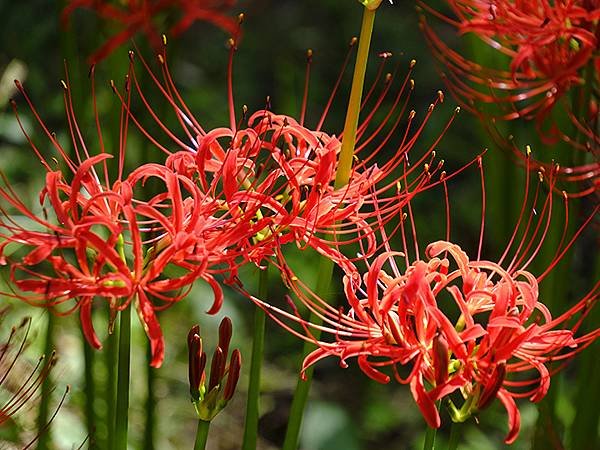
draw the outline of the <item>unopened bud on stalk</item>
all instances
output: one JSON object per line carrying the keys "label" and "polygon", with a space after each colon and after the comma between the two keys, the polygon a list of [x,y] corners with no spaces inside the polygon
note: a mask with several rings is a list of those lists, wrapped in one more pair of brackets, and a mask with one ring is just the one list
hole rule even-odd
{"label": "unopened bud on stalk", "polygon": [[239,379],[241,364],[241,355],[238,349],[233,350],[228,366],[226,361],[232,334],[232,324],[230,319],[226,317],[222,321],[219,328],[219,343],[212,358],[208,385],[204,385],[207,377],[205,373],[207,358],[202,346],[202,342],[198,325],[193,326],[188,334],[189,368],[189,380],[191,397],[199,419],[206,421],[212,420],[226,405],[233,395]]}

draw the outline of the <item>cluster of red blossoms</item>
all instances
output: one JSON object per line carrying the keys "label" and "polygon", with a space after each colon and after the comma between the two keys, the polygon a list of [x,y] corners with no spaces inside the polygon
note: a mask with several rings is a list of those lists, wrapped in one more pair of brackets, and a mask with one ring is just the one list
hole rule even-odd
{"label": "cluster of red blossoms", "polygon": [[[103,301],[110,311],[109,328],[118,311],[134,306],[151,343],[153,367],[161,366],[165,348],[157,312],[185,298],[196,280],[206,281],[214,290],[214,301],[207,313],[217,313],[224,299],[220,281],[236,285],[238,267],[249,263],[262,267],[272,260],[299,300],[324,321],[322,325],[307,322],[295,307],[290,313],[251,297],[290,332],[319,346],[305,361],[305,368],[330,355],[343,361],[355,357],[364,374],[382,383],[394,379],[408,385],[429,426],[440,427],[441,421],[435,402],[446,399],[454,421],[464,421],[498,398],[508,411],[510,430],[505,442],[514,442],[519,430],[519,414],[514,398],[527,397],[536,402],[547,393],[553,361],[569,359],[599,336],[600,330],[577,336],[579,325],[600,294],[600,282],[578,303],[555,319],[539,299],[538,284],[564,255],[573,241],[566,238],[567,223],[553,263],[537,278],[527,268],[539,252],[550,225],[554,199],[552,192],[561,169],[553,166],[546,169],[550,193],[539,206],[540,182],[530,203],[528,183],[520,217],[504,254],[497,263],[481,258],[483,227],[476,259],[470,257],[447,237],[426,247],[426,258],[420,258],[411,202],[416,195],[437,185],[446,188],[447,177],[433,150],[443,135],[414,159],[411,152],[436,105],[444,99],[440,92],[418,125],[415,111],[406,112],[414,85],[409,72],[394,93],[394,75],[383,73],[389,54],[383,53],[377,77],[362,101],[353,161],[346,179],[340,182],[342,135],[322,131],[341,76],[314,128],[305,125],[311,57],[309,51],[305,94],[299,119],[273,112],[269,104],[251,115],[245,105],[238,116],[233,93],[233,58],[237,41],[231,38],[228,77],[229,124],[207,131],[184,101],[171,76],[163,49],[158,55],[159,75],[143,59],[139,59],[153,86],[172,107],[177,131],[156,110],[136,74],[136,56],[130,51],[130,67],[123,88],[111,85],[121,104],[118,152],[108,153],[96,109],[94,145],[89,145],[75,115],[68,79],[62,83],[72,150],[66,149],[47,128],[20,83],[16,85],[61,160],[48,159],[21,127],[46,172],[46,183],[39,196],[41,217],[23,202],[7,182],[0,192],[4,205],[0,222],[0,263],[10,265],[10,278],[16,288],[10,295],[61,314],[78,311],[87,341],[98,349],[101,345],[91,321],[94,304]],[[313,249],[342,267],[347,307],[339,310],[317,296],[295,276],[285,261],[284,246],[289,243]],[[124,32],[108,42],[98,55],[102,57],[138,30],[154,33],[148,20],[156,12],[180,1],[128,2],[128,6],[141,14],[128,14]],[[151,145],[165,152],[164,160],[127,170],[126,158],[130,128],[137,128]],[[239,352],[226,368],[224,349],[208,387],[215,399],[229,400],[239,369]],[[190,346],[192,398],[201,403],[205,362],[197,331],[191,330]],[[516,84],[540,69],[541,64],[523,49],[509,78]],[[66,15],[77,6],[94,6],[107,17],[118,19],[117,11],[103,2],[73,2]],[[392,234],[401,233],[402,252],[392,250],[387,230],[395,218],[402,218]],[[553,102],[529,106],[518,115],[546,114]],[[149,127],[132,105],[140,103],[153,122]],[[373,162],[384,148],[393,150],[382,165]],[[457,80],[479,81],[465,76],[466,65],[458,65]],[[572,37],[583,47],[593,41],[587,34]],[[351,259],[344,248],[351,243],[362,251]],[[228,370],[232,380],[221,393],[221,381]],[[509,99],[511,103],[532,99],[538,93]],[[314,329],[330,334],[330,340],[315,337]],[[551,80],[554,85],[567,85],[567,76]],[[526,154],[527,169],[537,167]],[[13,220],[14,210],[27,219]],[[549,86],[532,92],[553,92]],[[495,18],[502,11],[489,7]],[[410,258],[409,240],[416,250]],[[410,233],[404,229],[409,217]]]}
{"label": "cluster of red blossoms", "polygon": [[[207,313],[217,313],[224,298],[219,282],[236,283],[238,267],[249,262],[260,266],[263,260],[281,254],[280,248],[291,241],[301,247],[310,247],[344,267],[350,263],[339,248],[357,241],[368,255],[376,251],[375,229],[395,216],[399,208],[417,192],[428,188],[443,163],[434,164],[436,142],[411,164],[409,154],[434,108],[444,97],[439,93],[422,123],[412,129],[416,112],[409,112],[407,130],[400,133],[395,154],[381,167],[369,161],[385,144],[389,146],[406,111],[406,103],[414,84],[407,75],[394,99],[385,120],[374,129],[368,127],[375,112],[390,91],[392,76],[384,77],[379,95],[373,86],[373,109],[359,129],[357,150],[374,147],[365,160],[355,159],[347,185],[335,185],[341,139],[320,130],[308,128],[291,117],[275,114],[267,109],[236,119],[229,66],[230,125],[209,131],[204,130],[184,103],[171,78],[164,53],[159,58],[163,81],[141,60],[155,84],[170,103],[183,130],[187,143],[160,121],[143,92],[136,76],[134,54],[130,51],[130,69],[122,90],[111,84],[122,105],[117,155],[106,152],[101,124],[95,107],[97,133],[92,146],[85,140],[74,111],[68,77],[62,83],[67,120],[71,133],[71,153],[47,128],[20,82],[17,87],[62,161],[48,160],[23,128],[31,146],[46,171],[46,183],[39,196],[42,215],[32,211],[6,181],[0,195],[5,202],[0,249],[1,263],[10,265],[10,279],[18,290],[9,294],[37,306],[51,307],[58,315],[78,311],[85,337],[96,348],[102,347],[92,323],[93,304],[101,299],[110,310],[109,329],[118,311],[134,306],[151,344],[153,366],[160,367],[164,356],[164,339],[155,313],[186,297],[196,279],[206,281],[214,291],[214,302]],[[167,156],[162,163],[146,163],[128,172],[125,165],[129,131],[134,125]],[[131,108],[132,97],[137,94],[152,118],[180,150],[172,152],[145,128]],[[12,210],[28,219],[28,223],[11,219]],[[402,177],[390,181],[389,174],[401,167]],[[236,48],[232,40],[231,56]]]}
{"label": "cluster of red blossoms", "polygon": [[[480,61],[471,60],[450,47],[423,15],[421,26],[435,57],[442,63],[444,78],[449,89],[465,108],[482,115],[488,128],[492,127],[490,119],[512,120],[517,119],[534,120],[543,143],[567,142],[580,156],[574,156],[558,174],[567,182],[591,181],[591,185],[569,189],[581,196],[597,190],[600,182],[598,92],[600,61],[598,54],[600,32],[597,24],[600,17],[600,2],[584,0],[568,1],[527,0],[463,1],[447,0],[453,16],[442,14],[424,2],[419,3],[424,12],[452,26],[461,34],[473,34],[499,53],[496,66],[485,65]],[[516,155],[522,157],[522,152],[504,138],[501,144],[511,147]],[[551,164],[540,163],[536,166],[551,168]]]}
{"label": "cluster of red blossoms", "polygon": [[[514,399],[527,398],[534,402],[540,401],[549,389],[551,374],[560,368],[549,364],[571,358],[600,336],[600,329],[577,336],[580,325],[600,297],[600,280],[582,299],[556,318],[539,298],[538,285],[562,258],[578,235],[597,212],[597,208],[570,241],[566,241],[567,220],[562,239],[548,268],[537,277],[527,269],[539,253],[549,228],[553,207],[553,195],[549,193],[543,203],[538,199],[543,178],[541,174],[533,199],[528,202],[529,188],[528,182],[520,217],[504,253],[496,263],[482,258],[483,221],[477,258],[471,258],[457,245],[449,241],[449,230],[444,240],[431,243],[425,249],[426,258],[421,258],[410,203],[402,221],[410,222],[408,234],[401,223],[402,251],[393,251],[382,227],[386,251],[363,261],[367,269],[363,272],[355,267],[344,275],[343,284],[347,306],[337,309],[319,297],[288,270],[281,270],[299,301],[321,320],[317,325],[303,318],[291,299],[292,313],[255,299],[278,323],[299,337],[319,346],[304,360],[304,370],[324,358],[338,357],[342,367],[347,367],[347,359],[356,358],[360,369],[369,377],[381,383],[389,383],[392,378],[403,384],[409,384],[414,399],[430,427],[439,428],[442,423],[436,402],[444,400],[453,421],[462,422],[477,414],[498,397],[508,413],[509,431],[504,441],[509,445],[518,437],[521,417]],[[556,173],[551,173],[548,182],[554,187]],[[324,331],[331,339],[317,338]],[[414,256],[410,256],[413,244]]]}

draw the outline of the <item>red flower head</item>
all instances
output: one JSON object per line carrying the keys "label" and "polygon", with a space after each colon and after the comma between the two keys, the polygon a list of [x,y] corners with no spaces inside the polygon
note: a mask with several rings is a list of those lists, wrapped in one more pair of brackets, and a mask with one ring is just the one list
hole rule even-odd
{"label": "red flower head", "polygon": [[[600,329],[577,337],[578,327],[600,295],[600,281],[582,300],[555,319],[539,297],[538,284],[554,267],[583,228],[567,243],[561,243],[549,268],[537,277],[527,270],[539,251],[549,226],[553,203],[552,192],[539,206],[537,189],[532,204],[525,199],[515,231],[504,253],[497,263],[481,258],[481,240],[477,257],[471,258],[457,245],[447,239],[427,245],[424,260],[419,255],[415,226],[411,223],[415,249],[414,260],[409,255],[408,236],[401,227],[403,250],[399,252],[389,249],[372,259],[362,277],[356,269],[344,276],[344,289],[348,310],[337,310],[315,295],[284,266],[282,271],[299,300],[324,321],[322,326],[304,321],[292,301],[293,314],[286,312],[254,298],[275,320],[296,335],[314,343],[319,347],[304,360],[304,369],[329,356],[339,357],[343,368],[349,359],[356,358],[361,371],[378,382],[387,383],[392,377],[401,383],[410,385],[411,392],[429,426],[436,428],[442,424],[435,402],[446,398],[454,421],[463,421],[488,406],[497,397],[508,411],[509,427],[506,443],[513,443],[519,431],[519,412],[513,398],[527,397],[536,402],[545,396],[550,382],[551,369],[546,365],[553,361],[569,359],[600,335]],[[537,207],[539,211],[537,223],[532,216],[523,224],[524,210]],[[334,339],[327,341],[315,338],[311,329],[328,333]],[[302,325],[302,333],[289,325],[290,320]],[[509,252],[513,253],[512,260],[506,263]],[[521,242],[514,242],[520,233]],[[460,399],[460,409],[454,405]]]}
{"label": "red flower head", "polygon": [[[596,23],[600,17],[600,4],[595,1],[500,0],[491,2],[474,0],[463,1],[447,0],[455,16],[450,18],[433,9],[425,2],[419,2],[423,10],[456,28],[460,34],[472,33],[501,54],[498,65],[494,67],[467,58],[449,47],[423,17],[421,25],[433,53],[442,64],[443,75],[449,89],[465,108],[480,115],[502,145],[510,147],[518,157],[523,157],[522,153],[498,134],[489,118],[508,120],[522,118],[535,121],[541,139],[544,144],[554,144],[560,141],[568,142],[577,152],[590,152],[593,157],[591,163],[566,166],[559,171],[559,176],[567,182],[591,180],[593,187],[578,188],[588,194],[600,187],[600,164],[597,159],[600,136],[598,128],[597,96],[598,72],[595,68],[599,63],[597,53],[599,35]],[[532,165],[534,169],[553,166],[541,163]],[[570,97],[578,97],[577,101],[571,105]],[[570,121],[568,128],[563,125]]]}
{"label": "red flower head", "polygon": [[233,35],[237,28],[237,19],[227,16],[224,11],[233,6],[236,0],[128,0],[120,2],[112,2],[108,0],[71,0],[63,10],[61,16],[62,23],[67,23],[75,10],[81,8],[91,9],[101,18],[109,22],[116,23],[121,30],[105,42],[90,58],[91,62],[98,62],[113,52],[116,48],[132,39],[139,32],[143,32],[153,46],[157,49],[161,49],[161,34],[167,30],[162,30],[158,21],[163,14],[176,12],[177,20],[169,30],[169,35],[176,36],[182,33],[197,21],[205,21],[213,24]]}
{"label": "red flower head", "polygon": [[[166,126],[153,109],[134,75],[133,83],[140,97],[159,127],[180,150],[173,152],[159,141],[159,137],[137,122],[150,140],[167,154],[167,166],[177,173],[193,179],[206,195],[227,206],[230,211],[264,224],[263,229],[246,241],[240,241],[248,260],[260,264],[261,260],[278,252],[279,247],[290,242],[313,248],[342,264],[347,261],[340,248],[346,244],[360,242],[365,254],[372,254],[377,246],[373,229],[393,217],[398,209],[416,193],[429,187],[435,174],[441,172],[442,162],[435,163],[433,148],[440,142],[441,136],[415,160],[410,161],[412,150],[436,105],[444,99],[440,91],[420,124],[415,125],[416,111],[406,114],[407,102],[415,85],[408,72],[396,93],[392,94],[393,75],[384,76],[384,65],[390,54],[381,54],[381,65],[376,79],[363,100],[364,121],[358,127],[355,157],[348,183],[340,186],[336,182],[341,144],[340,136],[324,131],[324,124],[340,83],[348,58],[344,64],[336,85],[316,126],[311,128],[305,126],[308,86],[312,55],[309,51],[305,93],[299,119],[271,112],[269,99],[266,108],[249,115],[244,105],[242,119],[237,119],[233,93],[232,67],[235,42],[231,39],[228,73],[229,126],[208,130],[204,129],[183,100],[173,81],[164,54],[159,57],[162,81],[155,75],[143,59],[142,63],[156,85],[172,106],[182,129],[183,138]],[[380,167],[372,160],[385,147],[392,148],[392,153]],[[388,99],[391,104],[382,122],[374,123],[375,114]],[[389,175],[396,170],[402,172],[401,178],[390,180]],[[406,120],[406,130],[400,132],[402,120]],[[372,208],[377,197],[378,211]],[[412,60],[409,65],[411,71],[415,64]]]}
{"label": "red flower head", "polygon": [[[155,312],[183,299],[196,279],[203,279],[211,286],[215,294],[213,306],[207,311],[212,314],[219,310],[223,296],[214,274],[234,277],[236,260],[241,258],[236,244],[247,235],[254,235],[263,227],[262,223],[231,219],[237,214],[224,211],[223,205],[205,194],[188,178],[158,164],[144,164],[124,178],[123,171],[129,118],[123,106],[122,114],[117,180],[111,181],[107,165],[112,155],[105,153],[100,125],[97,119],[100,153],[93,156],[88,151],[72,108],[68,83],[63,83],[68,120],[72,131],[72,141],[76,159],[70,158],[53,134],[47,130],[22,87],[18,85],[42,128],[62,158],[70,175],[60,170],[53,170],[29,138],[30,144],[47,171],[46,184],[40,195],[40,204],[45,212],[43,220],[30,211],[9,186],[0,190],[0,197],[32,222],[28,227],[17,223],[3,210],[5,218],[0,225],[4,230],[0,253],[4,264],[10,264],[10,278],[19,291],[12,295],[35,305],[57,307],[56,311],[65,314],[78,309],[84,333],[90,344],[97,348],[102,347],[92,326],[92,302],[99,298],[107,300],[111,312],[110,325],[117,311],[134,305],[151,343],[153,366],[160,366],[164,353],[164,340]],[[161,189],[147,200],[142,186],[150,179]],[[164,274],[174,268],[179,269],[176,277]],[[10,255],[13,244],[19,244],[21,249]]]}

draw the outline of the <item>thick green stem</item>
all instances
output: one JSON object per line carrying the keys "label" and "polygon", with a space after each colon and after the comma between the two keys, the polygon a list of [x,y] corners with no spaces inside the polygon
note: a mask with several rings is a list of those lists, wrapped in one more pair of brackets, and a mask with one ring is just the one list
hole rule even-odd
{"label": "thick green stem", "polygon": [[106,447],[110,450],[114,450],[115,434],[115,420],[114,420],[116,409],[116,369],[118,362],[118,351],[119,329],[116,319],[111,333],[108,336],[106,344],[105,364],[106,370],[105,397],[106,407],[106,413],[104,422],[106,425]]}
{"label": "thick green stem", "polygon": [[197,432],[195,441],[194,450],[204,450],[206,446],[210,424],[210,421],[205,421],[200,419],[198,422]]}
{"label": "thick green stem", "polygon": [[119,354],[118,361],[117,396],[116,400],[115,423],[115,450],[127,450],[128,423],[129,401],[130,377],[130,351],[131,341],[130,337],[131,331],[131,305],[120,312]]}
{"label": "thick green stem", "polygon": [[428,427],[425,436],[423,450],[434,450],[435,446],[435,442],[437,430],[438,429],[434,428]]}
{"label": "thick green stem", "polygon": [[[360,37],[350,96],[344,128],[338,166],[334,186],[337,190],[343,187],[349,182],[351,174],[361,102],[367,63],[375,16],[375,11],[364,7]],[[297,449],[305,406],[307,402],[313,375],[313,368],[312,366],[303,373],[303,379],[298,380],[292,403],[287,429],[282,450],[293,450]],[[322,257],[320,261],[316,290],[316,294],[326,300],[330,293],[331,280],[334,264],[330,259]],[[315,349],[314,344],[306,341],[303,348],[303,358]],[[312,312],[308,321],[319,326],[321,320]],[[313,337],[318,340],[321,333],[314,329]]]}
{"label": "thick green stem", "polygon": [[97,437],[96,426],[97,418],[94,407],[95,403],[95,397],[94,362],[94,351],[84,337],[82,332],[82,341],[84,356],[84,385],[86,425],[90,443],[90,448],[97,448]]}
{"label": "thick green stem", "polygon": [[[307,401],[311,385],[313,373],[313,365],[304,372],[304,379],[299,378],[297,384],[291,407],[289,419],[284,442],[282,450],[295,450],[297,447],[304,411]],[[333,271],[333,261],[325,257],[320,259],[316,290],[317,295],[326,300],[329,293]],[[303,359],[315,348],[314,344],[306,341],[303,348]],[[322,320],[312,313],[309,319],[311,323],[320,324]],[[315,329],[312,334],[316,340],[320,337],[320,331]]]}
{"label": "thick green stem", "polygon": [[151,367],[150,363],[152,356],[150,345],[148,345],[146,358],[147,360],[146,366],[147,376],[147,396],[145,410],[146,417],[145,419],[144,444],[143,448],[146,450],[155,450],[154,439],[155,433],[154,433],[156,418],[155,414],[156,410],[156,399],[154,391],[155,379],[155,368]]}
{"label": "thick green stem", "polygon": [[462,424],[455,422],[453,422],[451,426],[450,436],[448,446],[448,450],[457,450],[460,440]]}
{"label": "thick green stem", "polygon": [[[246,413],[245,427],[242,448],[244,450],[255,450],[257,445],[259,410],[261,371],[264,350],[265,330],[266,314],[258,305],[255,310],[252,354]],[[268,295],[268,268],[260,272],[259,283],[259,296],[262,300],[266,300]]]}
{"label": "thick green stem", "polygon": [[[51,441],[50,430],[47,425],[49,414],[49,404],[51,395],[53,388],[52,382],[50,374],[47,375],[42,384],[37,422],[37,426],[39,437],[37,445],[37,450],[47,450],[51,445]],[[55,317],[49,310],[45,341],[44,352],[47,358],[50,358],[54,348],[53,335]]]}
{"label": "thick green stem", "polygon": [[352,162],[353,158],[363,89],[369,51],[375,16],[375,11],[364,7],[360,37],[349,102],[345,121],[338,167],[335,182],[335,188],[341,188],[347,184],[351,175]]}

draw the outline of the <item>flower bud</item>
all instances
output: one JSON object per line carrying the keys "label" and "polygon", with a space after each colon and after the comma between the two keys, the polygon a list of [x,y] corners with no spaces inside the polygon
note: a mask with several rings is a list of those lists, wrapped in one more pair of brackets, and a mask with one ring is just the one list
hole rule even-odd
{"label": "flower bud", "polygon": [[223,393],[223,398],[228,402],[232,397],[238,382],[240,373],[241,365],[241,354],[237,348],[232,353],[229,366],[228,373],[227,381]]}
{"label": "flower bud", "polygon": [[199,335],[199,328],[196,324],[188,334],[189,364],[189,380],[191,397],[199,419],[206,421],[212,420],[226,405],[233,395],[239,379],[241,364],[241,355],[238,349],[233,350],[230,360],[227,366],[227,355],[232,334],[232,326],[230,318],[224,318],[219,327],[219,343],[213,354],[207,386],[205,382],[207,377],[205,371],[207,358],[202,346],[202,341]]}
{"label": "flower bud", "polygon": [[481,394],[477,403],[477,407],[479,410],[484,409],[491,403],[496,396],[504,381],[505,376],[506,372],[506,363],[499,363],[495,368],[492,374],[487,382],[483,388]]}
{"label": "flower bud", "polygon": [[433,360],[435,380],[436,386],[439,386],[445,383],[448,379],[448,370],[449,362],[448,345],[446,340],[443,336],[438,334],[433,341]]}

